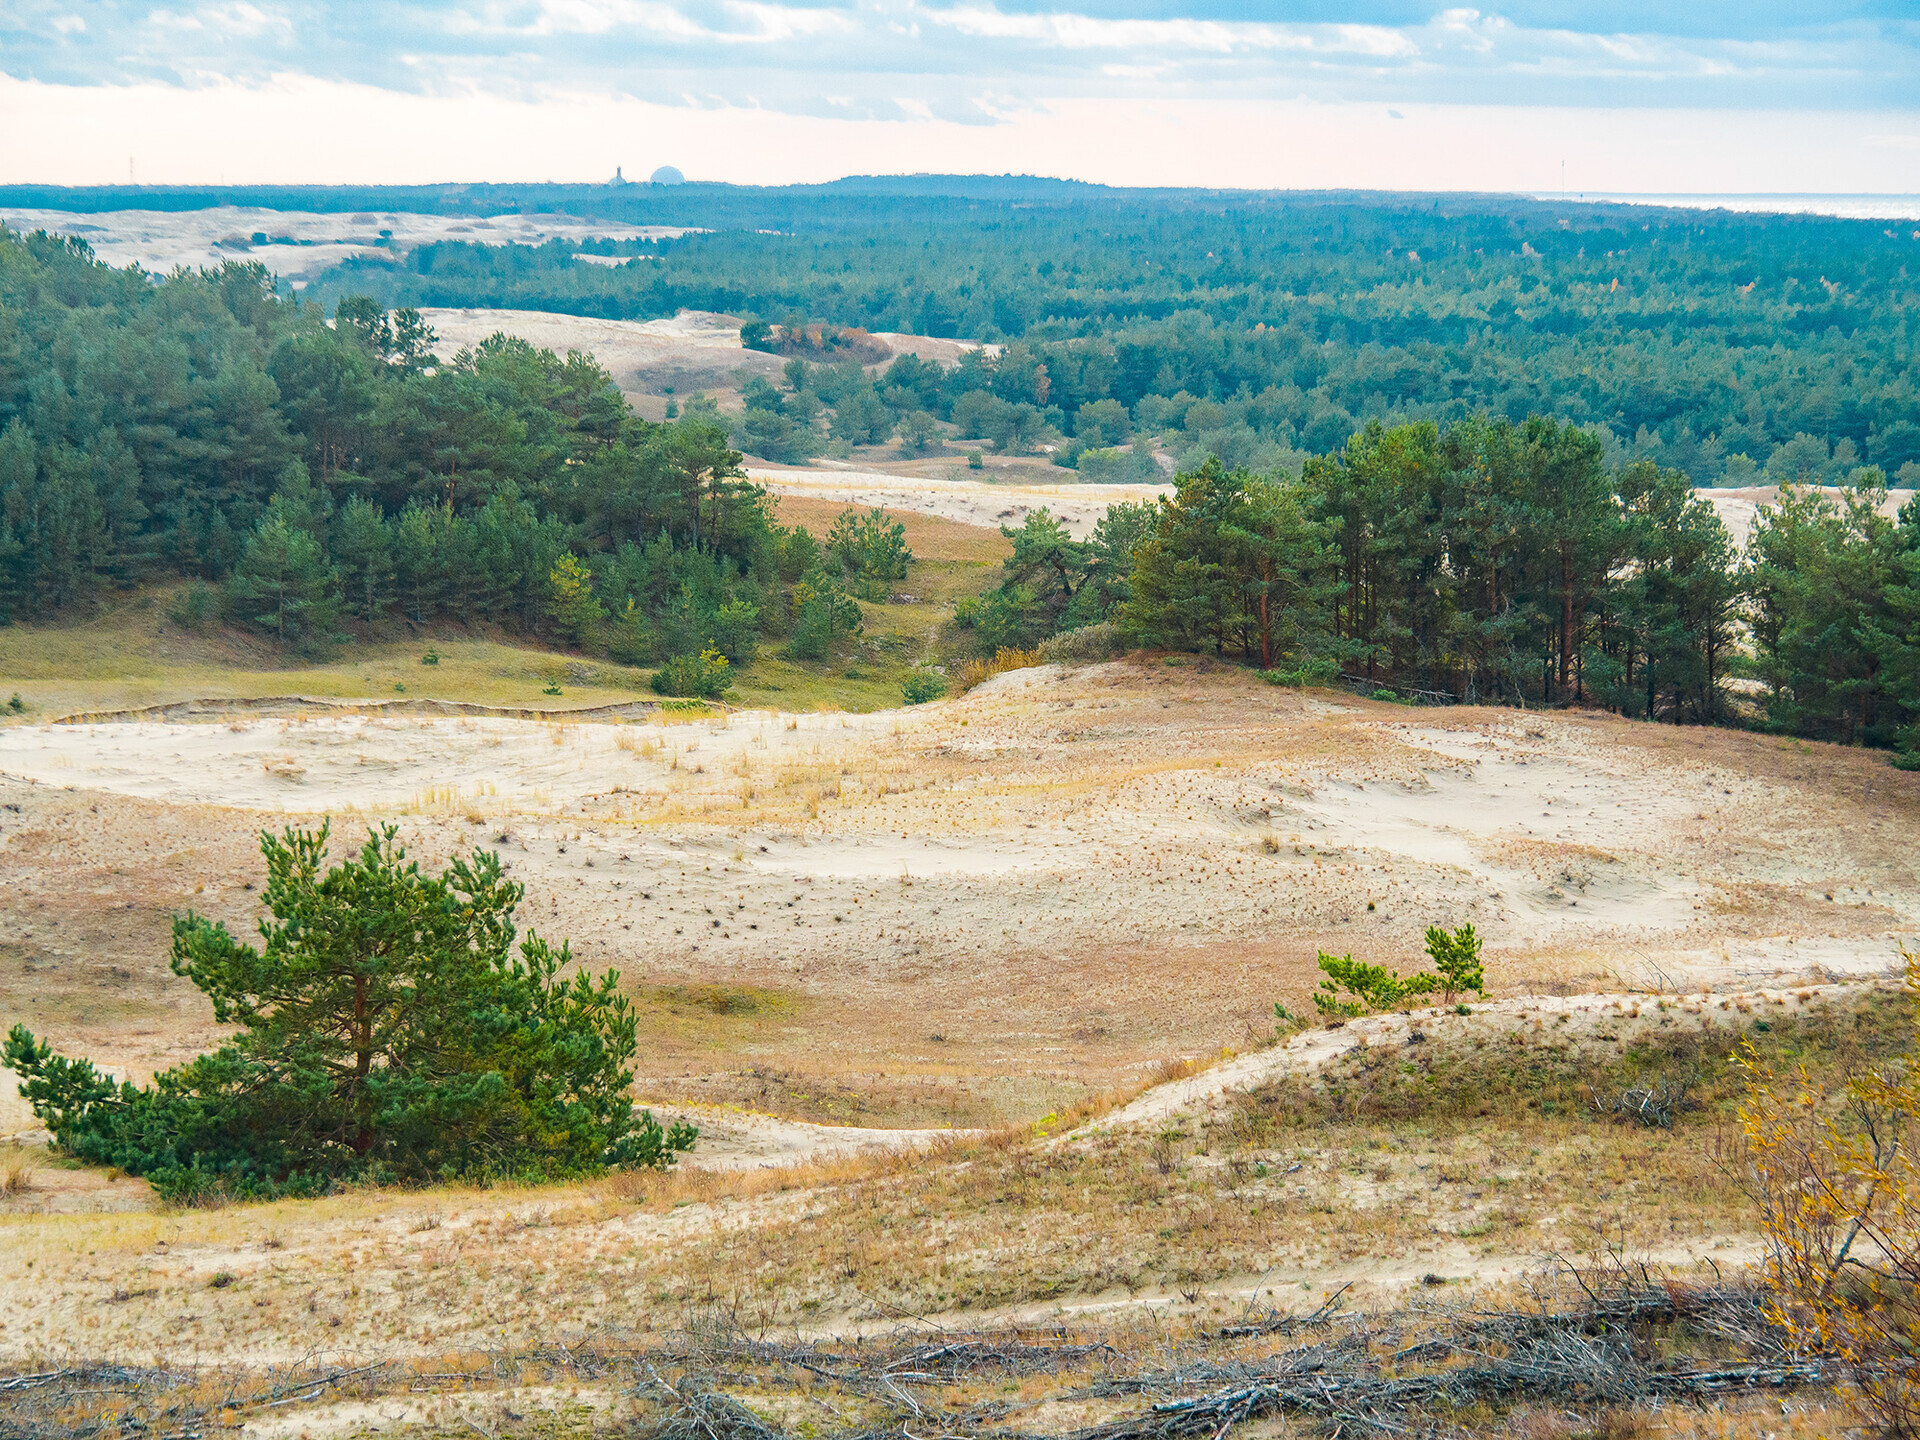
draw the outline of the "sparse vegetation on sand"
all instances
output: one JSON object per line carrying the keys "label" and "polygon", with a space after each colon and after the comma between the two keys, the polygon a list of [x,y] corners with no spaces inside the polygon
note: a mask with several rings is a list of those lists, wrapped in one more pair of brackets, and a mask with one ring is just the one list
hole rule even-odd
{"label": "sparse vegetation on sand", "polygon": [[[1111,1344],[1113,1375],[1194,1378],[1160,1397],[1194,1406],[1162,1413],[1135,1395],[1086,1393],[1106,1372],[896,1384],[952,1434],[983,1404],[1028,1405],[979,1426],[1053,1435],[1202,1415],[1236,1395],[1250,1433],[1342,1424],[1299,1404],[1287,1354],[1342,1338],[1337,1378],[1391,1424],[1550,1433],[1712,1423],[1717,1438],[1832,1429],[1847,1382],[1709,1397],[1710,1412],[1593,1390],[1501,1402],[1452,1379],[1473,1357],[1402,1350],[1464,1335],[1432,1307],[1508,1315],[1549,1254],[1627,1256],[1680,1287],[1740,1287],[1768,1239],[1734,1156],[1739,1077],[1724,1062],[1745,1035],[1782,1071],[1804,1058],[1824,1086],[1900,1050],[1911,1022],[1874,978],[1905,915],[1914,841],[1904,777],[1867,754],[1740,733],[1499,710],[1426,711],[1275,686],[1198,656],[1151,656],[1066,668],[1027,654],[958,697],[879,715],[724,710],[690,701],[613,722],[279,713],[0,729],[0,841],[13,883],[0,893],[0,990],[9,1018],[135,1081],[229,1043],[200,990],[162,965],[173,912],[192,910],[240,935],[262,915],[254,834],[269,812],[386,824],[432,877],[481,846],[541,933],[569,935],[585,969],[620,968],[635,1027],[638,1098],[703,1133],[681,1166],[552,1182],[480,1176],[384,1187],[346,1176],[318,1198],[165,1205],[144,1179],[51,1153],[0,1207],[0,1354],[25,1374],[67,1376],[18,1393],[21,1405],[80,1405],[73,1356],[168,1372],[195,1353],[207,1396],[273,1435],[378,1424],[428,1437],[478,1424],[498,1438],[680,1424],[642,1366],[716,1390],[794,1440],[897,1423],[858,1393],[788,1385],[744,1362],[716,1377],[674,1347],[718,1313],[756,1339],[797,1333],[844,1359],[908,1317],[989,1344]],[[1309,1014],[1319,952],[1436,978],[1439,948],[1467,1013],[1435,993],[1276,1037],[1274,1005]],[[1773,1363],[1690,1329],[1692,1320],[1629,1326],[1648,1375]],[[410,686],[462,671],[464,641],[402,651]],[[1346,1285],[1337,1328],[1209,1338],[1311,1312]],[[201,1404],[152,1376],[114,1379],[127,1406]],[[1614,1103],[1673,1081],[1669,1126]]]}

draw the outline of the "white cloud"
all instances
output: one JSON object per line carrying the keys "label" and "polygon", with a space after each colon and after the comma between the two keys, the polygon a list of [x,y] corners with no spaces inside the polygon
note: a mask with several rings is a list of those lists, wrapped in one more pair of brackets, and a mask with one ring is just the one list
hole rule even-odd
{"label": "white cloud", "polygon": [[729,12],[752,23],[754,39],[784,41],[805,37],[853,34],[860,28],[857,21],[846,12],[824,8],[808,8],[733,0],[725,6]]}
{"label": "white cloud", "polygon": [[271,14],[252,4],[236,3],[201,7],[189,14],[157,8],[148,14],[147,23],[157,30],[201,32],[229,38],[258,38],[274,32],[284,37],[292,33],[292,23],[286,16]]}
{"label": "white cloud", "polygon": [[[764,107],[790,114],[899,115],[894,96],[913,95],[936,117],[978,116],[983,92],[1017,95],[1023,105],[1060,97],[1149,103],[1161,100],[1261,100],[1283,95],[1333,102],[1807,111],[1894,109],[1910,104],[1920,66],[1920,22],[1807,15],[1760,32],[1730,20],[1717,29],[1652,23],[1643,5],[1633,28],[1605,28],[1617,10],[1593,0],[1576,7],[1521,0],[1508,12],[1438,7],[1405,24],[1366,23],[1383,11],[1352,9],[1353,21],[1312,23],[1260,18],[1275,5],[1215,6],[1211,17],[1186,13],[1198,0],[1160,0],[1150,6],[1102,0],[310,0],[144,0],[0,0],[0,73],[73,85],[261,83],[291,67],[380,89],[451,96],[472,92],[531,102],[558,92],[628,97],[754,93]],[[1552,10],[1552,26],[1523,17]]]}
{"label": "white cloud", "polygon": [[1380,56],[1413,54],[1416,48],[1403,32],[1383,27],[1355,25],[1292,25],[1188,19],[1149,20],[1100,18],[1072,12],[1008,13],[991,6],[965,6],[927,12],[927,20],[970,36],[993,39],[1012,39],[1070,50],[1104,49],[1143,52],[1187,51],[1224,55],[1247,52],[1277,51],[1349,53]]}
{"label": "white cloud", "polygon": [[662,0],[542,0],[530,17],[496,4],[446,11],[437,21],[447,35],[535,40],[580,37],[655,39],[714,44],[786,42],[801,38],[851,32],[856,23],[848,13],[835,9],[794,7],[748,0],[726,0],[710,10],[728,23],[714,24],[695,19],[685,8]]}

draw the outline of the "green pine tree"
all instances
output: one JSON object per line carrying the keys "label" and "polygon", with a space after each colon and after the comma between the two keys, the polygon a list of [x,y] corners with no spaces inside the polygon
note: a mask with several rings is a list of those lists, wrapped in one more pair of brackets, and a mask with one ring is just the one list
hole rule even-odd
{"label": "green pine tree", "polygon": [[344,592],[355,616],[366,621],[377,621],[391,602],[394,570],[391,529],[377,506],[362,497],[353,497],[337,512],[334,525],[333,553],[340,566]]}
{"label": "green pine tree", "polygon": [[548,576],[549,592],[548,617],[559,632],[575,645],[585,649],[597,643],[607,612],[592,590],[592,577],[586,566],[569,551],[554,562]]}
{"label": "green pine tree", "polygon": [[248,539],[238,565],[226,583],[230,606],[237,619],[271,634],[282,643],[301,651],[321,651],[333,643],[339,607],[334,575],[318,542],[305,530],[291,525],[283,515],[270,510]]}
{"label": "green pine tree", "polygon": [[523,891],[504,877],[497,857],[480,851],[433,877],[408,862],[390,826],[369,835],[356,858],[328,867],[326,827],[261,837],[268,875],[261,946],[244,945],[221,925],[189,912],[174,921],[171,965],[209,996],[218,1022],[238,1030],[230,1042],[143,1087],[112,1084],[87,1062],[58,1056],[19,1025],[8,1036],[4,1058],[23,1078],[22,1093],[70,1154],[150,1177],[163,1194],[180,1197],[212,1188],[242,1195],[310,1192],[346,1176],[420,1181],[457,1176],[572,1175],[620,1164],[668,1165],[696,1136],[684,1123],[667,1128],[632,1109],[628,1063],[636,1049],[634,1012],[618,991],[618,974],[561,978],[572,956],[529,934],[514,953],[513,912]]}

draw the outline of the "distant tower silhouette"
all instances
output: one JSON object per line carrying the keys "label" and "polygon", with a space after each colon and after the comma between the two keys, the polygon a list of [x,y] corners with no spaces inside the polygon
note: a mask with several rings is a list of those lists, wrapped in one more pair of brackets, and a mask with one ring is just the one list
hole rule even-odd
{"label": "distant tower silhouette", "polygon": [[608,183],[616,186],[626,184],[622,171],[622,167],[617,166],[615,176]]}

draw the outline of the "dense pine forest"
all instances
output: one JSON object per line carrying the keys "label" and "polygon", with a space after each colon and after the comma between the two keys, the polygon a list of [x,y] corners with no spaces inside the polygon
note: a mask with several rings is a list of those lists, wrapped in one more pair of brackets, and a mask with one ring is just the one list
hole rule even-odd
{"label": "dense pine forest", "polygon": [[[154,283],[138,272],[109,270],[72,241],[0,233],[0,618],[33,619],[85,607],[105,588],[157,577],[194,577],[177,618],[192,626],[225,614],[303,651],[331,648],[345,623],[487,621],[576,643],[591,637],[628,663],[703,653],[742,662],[769,632],[811,657],[858,622],[858,609],[810,536],[773,525],[764,492],[745,482],[722,429],[695,421],[659,426],[637,419],[602,369],[503,337],[433,365],[419,317],[363,303],[341,305],[329,325],[317,306],[277,301],[265,269],[250,263]],[[860,568],[860,536],[836,536],[842,555]]]}
{"label": "dense pine forest", "polygon": [[[571,246],[499,247],[454,242],[422,246],[395,263],[356,263],[328,280],[327,294],[371,293],[392,304],[511,307],[640,320],[691,308],[741,314],[775,324],[807,322],[1010,343],[994,391],[1078,448],[1109,443],[1114,402],[1142,427],[1174,434],[1179,453],[1272,470],[1336,447],[1364,423],[1548,414],[1596,429],[1612,459],[1648,458],[1705,486],[1781,479],[1838,481],[1864,463],[1911,483],[1920,473],[1920,394],[1912,369],[1920,230],[1897,223],[1446,197],[1210,195],[1037,188],[1025,198],[739,191],[714,186],[716,206],[743,213],[712,231],[654,243],[595,244],[601,255],[634,257],[621,267],[579,263]],[[671,193],[627,205],[632,217],[700,224],[692,197]]]}
{"label": "dense pine forest", "polygon": [[[282,294],[258,264],[159,278],[103,267],[77,242],[0,232],[0,617],[22,621],[83,612],[107,589],[183,577],[181,624],[227,619],[312,651],[397,623],[486,623],[660,669],[662,689],[713,694],[768,643],[823,661],[860,626],[859,599],[883,600],[909,560],[897,525],[851,514],[823,538],[779,526],[733,446],[784,458],[897,437],[907,451],[957,432],[1011,452],[1045,445],[1089,479],[1152,472],[1155,445],[1179,460],[1179,495],[1159,507],[1117,506],[1087,541],[1038,515],[1018,531],[1002,583],[958,608],[948,632],[953,655],[1056,643],[1090,652],[1132,644],[1244,657],[1278,682],[1349,676],[1402,693],[1532,704],[1588,703],[1665,721],[1746,721],[1813,736],[1908,748],[1920,707],[1920,517],[1877,514],[1887,480],[1920,474],[1920,414],[1908,372],[1907,231],[1833,222],[1488,207],[1484,213],[1334,199],[1318,205],[1021,206],[951,199],[901,204],[890,228],[873,201],[808,234],[728,231],[645,247],[619,269],[579,264],[566,250],[435,246],[330,279],[327,306]],[[665,425],[640,420],[598,364],[503,337],[437,360],[416,305],[431,302],[647,315],[695,305],[756,315],[756,344],[822,325],[955,332],[1005,342],[946,367],[904,356],[880,370],[790,358],[781,384],[753,381],[734,416],[696,402]],[[1693,484],[1762,477],[1844,484],[1840,497],[1790,489],[1739,553]]]}

